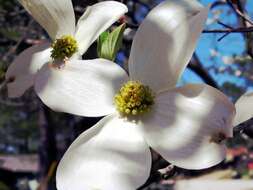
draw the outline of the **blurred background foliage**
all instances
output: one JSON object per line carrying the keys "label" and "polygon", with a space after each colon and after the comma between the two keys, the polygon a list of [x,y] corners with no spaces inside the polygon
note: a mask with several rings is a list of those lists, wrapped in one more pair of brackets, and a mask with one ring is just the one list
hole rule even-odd
{"label": "blurred background foliage", "polygon": [[[36,179],[42,189],[55,189],[54,177],[47,178],[48,173],[54,162],[59,160],[66,149],[79,134],[97,122],[101,118],[82,118],[71,115],[53,112],[43,105],[31,89],[21,99],[8,99],[6,90],[1,90],[0,95],[0,182],[0,190],[17,189],[27,190],[32,187],[37,187],[36,183],[30,180]],[[245,19],[239,16],[231,6],[231,1],[221,0],[200,0],[205,5],[212,3],[212,7],[206,27],[206,33],[201,40],[197,50],[182,79],[180,85],[191,82],[205,82],[221,90],[234,101],[246,91],[252,90],[253,80],[252,60],[253,56],[253,31],[246,33],[234,33],[228,29],[253,27]],[[0,0],[0,83],[4,81],[5,72],[8,66],[18,54],[28,47],[49,38],[45,32],[27,13],[15,0]],[[167,175],[171,179],[196,176],[214,172],[221,169],[232,170],[228,178],[252,178],[253,165],[252,120],[242,125],[247,125],[247,130],[238,129],[234,139],[229,142],[231,148],[226,161],[220,165],[209,170],[198,172],[188,171],[177,168]],[[122,67],[126,66],[133,35],[138,26],[150,9],[163,0],[124,0],[123,2],[130,7],[126,17],[127,25],[121,49],[116,60]],[[9,157],[6,161],[6,156],[13,156],[13,160],[21,155],[32,156],[37,155],[36,159],[28,158],[31,169],[27,171],[13,171],[9,168],[4,167],[3,162],[9,162]],[[233,2],[235,6],[244,14],[253,20],[252,0],[241,0]],[[93,0],[73,0],[77,17],[81,16],[86,6],[98,2]],[[162,184],[166,179],[151,178],[151,182],[156,183],[146,188],[162,189],[168,187]],[[97,58],[97,48],[95,43],[86,54],[86,58]],[[155,170],[169,165],[158,156],[154,165]],[[245,47],[231,47],[232,40],[240,42]],[[225,33],[215,32],[216,29],[229,31]],[[32,163],[38,164],[39,168],[34,170]],[[227,50],[232,48],[229,54]],[[18,164],[17,160],[14,164]]]}

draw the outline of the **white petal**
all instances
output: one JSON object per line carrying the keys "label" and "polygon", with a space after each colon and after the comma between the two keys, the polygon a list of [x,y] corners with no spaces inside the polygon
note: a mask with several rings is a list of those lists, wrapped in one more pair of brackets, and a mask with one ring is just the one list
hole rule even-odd
{"label": "white petal", "polygon": [[87,8],[86,12],[83,15],[79,20],[78,22],[76,34],[76,38],[79,44],[79,48],[80,54],[83,54],[88,48],[99,36],[99,35],[112,25],[115,22],[128,11],[127,7],[123,4],[115,1],[104,1],[106,2],[101,2]]}
{"label": "white petal", "polygon": [[42,44],[33,46],[27,49],[20,54],[9,67],[6,74],[6,79],[8,80],[12,78],[14,79],[14,81],[8,84],[8,96],[13,98],[22,96],[25,91],[29,88],[32,87],[34,82],[34,78],[37,72],[42,66],[44,64],[50,60],[50,44],[48,43],[44,43]]}
{"label": "white petal", "polygon": [[191,84],[180,88],[176,88],[170,91],[164,92],[158,95],[152,112],[148,115],[144,116],[142,127],[147,143],[167,160],[177,166],[188,169],[201,169],[210,167],[216,165],[224,159],[225,155],[225,146],[219,143],[214,142],[212,137],[217,137],[221,133],[228,137],[232,137],[232,122],[235,110],[233,105],[223,93],[209,86],[199,84]]}
{"label": "white petal", "polygon": [[63,35],[74,35],[75,27],[75,19],[73,7],[72,2],[71,0],[18,0],[24,7],[44,29],[48,32],[49,36],[53,39],[61,37]]}
{"label": "white petal", "polygon": [[200,35],[207,17],[208,8],[203,8],[196,0],[167,0],[162,3],[152,10],[145,19],[139,28],[134,39],[130,55],[129,66],[130,78],[133,80],[138,80],[149,86],[156,91],[166,90],[171,87],[175,86],[181,74],[190,60],[198,39]]}
{"label": "white petal", "polygon": [[239,98],[235,104],[236,110],[236,115],[234,121],[234,126],[236,126],[253,117],[253,93],[246,93]]}
{"label": "white petal", "polygon": [[204,190],[202,189],[209,190],[249,190],[253,189],[253,182],[250,180],[213,180],[207,179],[209,180],[186,180],[178,181],[175,186],[174,189],[177,190]]}
{"label": "white petal", "polygon": [[45,65],[39,72],[36,78],[35,89],[42,101],[53,110],[63,112],[84,116],[93,117],[106,115],[114,112],[113,98],[116,93],[124,82],[128,80],[128,77],[126,73],[121,67],[114,63],[104,59],[95,59],[93,60],[84,60],[86,61],[75,60],[68,62],[63,68],[59,69]]}
{"label": "white petal", "polygon": [[57,188],[59,190],[68,190],[72,189],[79,190],[85,190],[83,189],[92,190],[100,189],[107,190],[133,190],[142,185],[147,179],[149,177],[151,164],[151,154],[149,148],[140,134],[135,123],[132,123],[120,118],[115,113],[115,116],[108,116],[103,119],[96,125],[79,136],[70,147],[65,154],[58,167],[56,176]]}

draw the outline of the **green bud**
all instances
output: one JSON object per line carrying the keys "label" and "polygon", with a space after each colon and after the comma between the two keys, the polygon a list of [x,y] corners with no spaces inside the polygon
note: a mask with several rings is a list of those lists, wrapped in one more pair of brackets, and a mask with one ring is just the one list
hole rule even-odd
{"label": "green bud", "polygon": [[97,49],[98,57],[114,61],[118,52],[122,45],[123,38],[123,34],[125,30],[125,24],[123,24],[119,26],[114,30],[111,33],[107,32],[102,33],[99,38],[97,42]]}

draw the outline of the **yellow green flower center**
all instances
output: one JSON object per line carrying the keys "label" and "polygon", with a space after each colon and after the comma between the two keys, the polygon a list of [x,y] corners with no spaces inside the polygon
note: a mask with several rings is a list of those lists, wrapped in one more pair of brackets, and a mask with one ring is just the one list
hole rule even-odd
{"label": "yellow green flower center", "polygon": [[154,103],[154,94],[150,88],[137,81],[129,81],[123,85],[119,91],[115,96],[114,98],[114,102],[118,111],[123,115],[136,115],[145,113],[149,111],[151,107]]}
{"label": "yellow green flower center", "polygon": [[52,47],[51,56],[54,60],[63,60],[67,58],[69,58],[73,55],[78,51],[78,47],[77,42],[73,37],[69,35],[65,35],[60,38],[55,40],[52,44],[51,47]]}

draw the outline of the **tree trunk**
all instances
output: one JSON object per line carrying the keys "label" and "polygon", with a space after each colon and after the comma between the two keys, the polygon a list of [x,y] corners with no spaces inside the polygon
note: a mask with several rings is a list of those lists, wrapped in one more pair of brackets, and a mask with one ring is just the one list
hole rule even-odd
{"label": "tree trunk", "polygon": [[[57,153],[55,128],[54,127],[50,113],[50,110],[45,105],[41,105],[40,107],[39,114],[39,124],[38,122],[40,133],[40,142],[39,153],[40,169],[40,173],[39,173],[41,181],[45,180],[50,167],[51,166],[53,162],[57,160]],[[46,186],[43,190],[47,190]]]}

